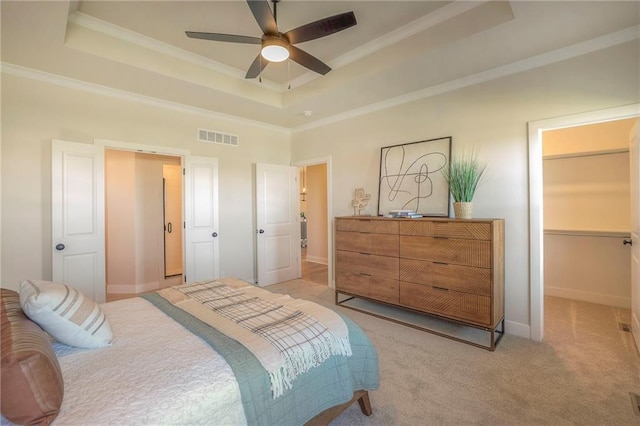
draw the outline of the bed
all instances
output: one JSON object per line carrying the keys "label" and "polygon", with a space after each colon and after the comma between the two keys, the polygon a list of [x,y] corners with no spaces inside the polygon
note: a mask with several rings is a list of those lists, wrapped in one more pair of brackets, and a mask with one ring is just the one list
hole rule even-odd
{"label": "bed", "polygon": [[[286,367],[269,358],[270,347],[266,354],[256,350],[266,342],[242,331],[231,339],[237,325],[220,316],[221,308],[211,313],[198,298],[194,285],[181,286],[144,296],[98,305],[86,299],[74,315],[84,310],[91,336],[79,348],[58,336],[59,330],[46,330],[57,337],[54,341],[39,328],[45,323],[24,300],[29,298],[21,285],[20,294],[2,288],[2,423],[37,424],[209,424],[229,425],[244,424],[280,425],[326,424],[356,400],[365,415],[372,413],[367,392],[379,386],[378,360],[376,350],[361,329],[347,317],[320,305],[269,292],[239,280],[227,279],[198,285],[238,297],[268,306],[275,304],[296,310],[296,316],[314,324],[302,332],[311,335],[308,329],[321,326],[323,335],[330,331],[329,346],[318,349],[317,339],[313,340],[314,352],[302,362],[292,355]],[[42,299],[43,289],[53,284],[67,300],[75,289],[59,284],[35,282],[32,299],[37,295]],[[224,306],[231,316],[245,315],[241,321],[255,321],[252,312],[240,312],[234,305],[246,306],[224,293],[224,299],[234,301]],[[348,347],[338,337],[343,326]],[[30,392],[29,398],[17,397],[18,392]],[[290,348],[302,345],[291,343]]]}

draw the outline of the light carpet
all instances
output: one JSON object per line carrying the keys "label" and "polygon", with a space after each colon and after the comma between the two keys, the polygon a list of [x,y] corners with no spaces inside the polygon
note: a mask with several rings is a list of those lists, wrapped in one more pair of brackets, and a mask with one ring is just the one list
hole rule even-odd
{"label": "light carpet", "polygon": [[[617,323],[628,321],[628,311],[601,305],[546,298],[545,342],[539,343],[506,334],[494,352],[478,348],[345,308],[337,308],[359,324],[377,347],[380,359],[381,387],[370,394],[374,415],[365,417],[356,404],[347,409],[332,425],[623,425],[640,425],[640,417],[635,413],[630,393],[640,394],[640,358],[630,333],[617,329]],[[333,290],[301,279],[269,286],[269,290],[335,307]]]}

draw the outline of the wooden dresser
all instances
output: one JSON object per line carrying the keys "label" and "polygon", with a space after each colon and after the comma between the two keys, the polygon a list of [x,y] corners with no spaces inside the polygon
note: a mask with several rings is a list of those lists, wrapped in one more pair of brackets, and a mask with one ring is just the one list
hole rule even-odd
{"label": "wooden dresser", "polygon": [[490,345],[483,345],[428,329],[424,330],[493,350],[504,333],[504,219],[488,219],[468,220],[431,218],[403,219],[352,216],[336,218],[336,303],[353,309],[346,302],[355,297],[387,304],[438,317],[487,331],[490,335]]}

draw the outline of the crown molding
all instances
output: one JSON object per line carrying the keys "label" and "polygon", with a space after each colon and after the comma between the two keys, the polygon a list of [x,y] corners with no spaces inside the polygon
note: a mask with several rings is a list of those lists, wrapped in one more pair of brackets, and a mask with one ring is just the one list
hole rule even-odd
{"label": "crown molding", "polygon": [[427,98],[451,91],[526,71],[555,63],[635,40],[640,38],[640,24],[619,31],[542,54],[453,80],[436,85],[417,91],[354,109],[342,114],[338,114],[303,125],[292,128],[293,133],[304,131],[353,118],[374,112]]}
{"label": "crown molding", "polygon": [[[487,2],[486,0],[470,1],[463,1],[457,0],[431,13],[413,21],[406,25],[370,41],[358,48],[340,56],[329,62],[329,65],[334,69],[339,68],[401,41],[414,35],[471,10],[482,5]],[[293,80],[291,83],[292,88],[298,87],[307,83],[319,77],[316,73],[308,72]]]}
{"label": "crown molding", "polygon": [[[86,28],[139,46],[156,52],[165,55],[215,71],[236,79],[245,81],[245,73],[235,68],[191,52],[157,40],[77,11],[73,11],[69,16],[68,21]],[[287,89],[287,86],[278,84],[263,78],[261,83],[250,81],[249,82],[279,93],[284,93]]]}
{"label": "crown molding", "polygon": [[619,31],[522,60],[429,87],[418,91],[361,107],[342,114],[338,114],[290,129],[288,128],[267,123],[168,101],[69,78],[0,61],[1,73],[8,74],[83,91],[181,112],[201,115],[222,120],[288,133],[300,132],[357,117],[389,108],[416,101],[444,93],[544,66],[635,40],[640,38],[640,24]]}
{"label": "crown molding", "polygon": [[191,114],[195,114],[207,117],[245,125],[249,125],[279,132],[290,133],[290,129],[259,121],[247,119],[232,115],[216,112],[202,108],[187,105],[138,94],[105,86],[78,80],[17,65],[5,62],[0,62],[1,73],[29,79],[54,85],[133,102],[155,107]]}

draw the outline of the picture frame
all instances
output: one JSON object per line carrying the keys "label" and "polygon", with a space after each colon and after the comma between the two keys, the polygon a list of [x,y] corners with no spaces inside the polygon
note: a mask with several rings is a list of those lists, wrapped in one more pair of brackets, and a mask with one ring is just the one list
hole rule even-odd
{"label": "picture frame", "polygon": [[378,208],[378,216],[388,216],[392,210],[409,210],[423,216],[450,217],[450,203],[449,186],[441,172],[444,167],[448,167],[451,156],[451,150],[452,136],[389,146],[381,147],[380,162]]}

